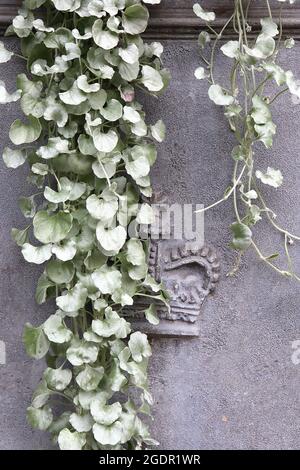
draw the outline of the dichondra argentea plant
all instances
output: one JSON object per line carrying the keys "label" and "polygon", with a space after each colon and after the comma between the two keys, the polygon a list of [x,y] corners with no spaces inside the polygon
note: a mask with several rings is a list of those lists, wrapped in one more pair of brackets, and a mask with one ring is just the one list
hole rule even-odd
{"label": "dichondra argentea plant", "polygon": [[[151,349],[145,333],[132,332],[131,325],[122,314],[122,308],[131,306],[138,296],[156,299],[144,313],[149,322],[158,323],[154,302],[167,300],[163,289],[147,272],[147,245],[137,237],[128,237],[128,226],[152,223],[153,214],[150,205],[143,199],[151,196],[149,172],[156,159],[155,141],[162,142],[165,131],[162,120],[151,126],[146,125],[142,106],[135,98],[136,86],[155,96],[167,86],[169,76],[161,62],[162,46],[158,43],[145,44],[139,35],[146,30],[149,16],[146,4],[158,4],[159,0],[26,0],[6,33],[20,37],[22,54],[13,54],[0,42],[0,60],[3,64],[16,56],[26,60],[29,73],[17,75],[17,91],[9,93],[4,83],[0,82],[0,102],[4,104],[20,100],[22,111],[27,116],[12,123],[9,134],[13,145],[4,149],[3,158],[8,168],[16,168],[26,162],[30,168],[29,181],[38,187],[36,194],[20,200],[21,210],[29,222],[24,229],[13,229],[12,234],[27,262],[46,265],[37,285],[36,298],[39,305],[53,298],[54,312],[41,326],[25,325],[24,342],[29,356],[38,359],[46,357],[47,365],[27,412],[28,420],[34,428],[50,432],[62,450],[137,449],[154,443],[142,416],[151,414],[152,399],[147,387],[147,367]],[[61,400],[57,409],[57,399]]]}
{"label": "dichondra argentea plant", "polygon": [[[232,274],[238,270],[241,256],[249,247],[253,247],[260,259],[265,262],[277,273],[300,281],[300,278],[295,271],[290,251],[292,244],[300,241],[300,237],[278,224],[275,211],[267,205],[263,190],[263,185],[278,189],[283,183],[283,176],[280,169],[272,167],[263,168],[263,162],[259,157],[259,145],[271,149],[277,127],[272,118],[272,105],[285,93],[290,92],[296,99],[300,100],[300,85],[292,71],[285,71],[278,63],[278,54],[280,50],[293,48],[295,42],[292,38],[282,39],[282,5],[285,0],[276,0],[282,4],[279,10],[279,20],[275,21],[269,0],[265,1],[267,17],[261,19],[261,31],[254,40],[250,34],[252,30],[249,18],[249,12],[255,3],[251,0],[233,0],[232,14],[220,32],[212,27],[217,15],[213,11],[205,11],[198,2],[194,6],[194,13],[206,23],[206,29],[199,34],[200,54],[204,65],[197,68],[195,75],[198,80],[207,79],[210,85],[209,97],[216,105],[224,107],[230,130],[235,135],[236,143],[232,151],[233,169],[232,181],[221,200],[206,208],[210,209],[230,198],[233,202],[235,221],[230,227],[233,234],[232,247],[240,252]],[[286,259],[284,265],[278,266],[279,252],[264,255],[255,238],[262,219],[266,219],[283,238],[282,250]],[[222,83],[215,76],[215,60],[219,44],[221,52],[233,63],[226,83]],[[221,44],[224,33],[231,25],[238,38]],[[293,4],[295,0],[290,0],[286,3]],[[279,90],[273,90],[276,85]]]}

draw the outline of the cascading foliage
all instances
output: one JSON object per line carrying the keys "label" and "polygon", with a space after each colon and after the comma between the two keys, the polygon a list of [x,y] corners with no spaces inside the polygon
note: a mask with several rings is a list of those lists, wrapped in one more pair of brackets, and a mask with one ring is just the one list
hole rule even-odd
{"label": "cascading foliage", "polygon": [[[264,1],[268,17],[261,19],[261,31],[253,41],[248,34],[253,31],[247,15],[255,2],[251,0],[233,0],[233,13],[219,33],[212,26],[216,16],[214,12],[204,10],[199,3],[194,5],[194,12],[206,25],[206,29],[199,34],[200,53],[204,66],[197,68],[195,75],[198,80],[207,79],[210,85],[209,97],[216,105],[225,107],[225,116],[229,123],[230,130],[236,138],[236,145],[233,149],[232,156],[234,163],[233,178],[230,186],[226,191],[223,198],[205,209],[209,209],[230,198],[233,199],[234,212],[236,220],[231,226],[233,236],[232,247],[240,252],[232,274],[238,270],[242,254],[250,247],[254,248],[260,259],[267,263],[271,268],[280,274],[300,281],[300,277],[295,272],[290,252],[291,245],[300,240],[300,237],[283,228],[276,220],[277,214],[267,205],[263,191],[263,185],[277,189],[283,184],[283,175],[279,168],[265,167],[263,161],[259,157],[259,144],[271,149],[276,131],[276,125],[272,119],[272,105],[283,93],[290,92],[296,100],[300,100],[300,85],[292,71],[285,71],[278,63],[278,54],[280,50],[293,48],[295,42],[293,38],[282,39],[282,22],[281,5],[278,22],[273,18],[272,9],[269,0]],[[280,253],[263,254],[255,239],[255,233],[262,219],[266,219],[276,231],[283,236],[284,243],[281,251],[285,256],[285,263],[281,267],[276,263]],[[225,31],[231,25],[237,35],[237,40],[232,40],[220,45],[220,50],[232,63],[229,77],[223,84],[215,75],[215,60],[218,47]],[[292,4],[295,0],[278,0],[281,4],[284,2]],[[274,85],[278,85],[278,90],[274,92]]]}
{"label": "cascading foliage", "polygon": [[[51,298],[56,299],[53,314],[40,326],[25,325],[24,342],[29,356],[38,359],[46,357],[47,366],[27,414],[32,427],[50,432],[62,450],[137,449],[154,443],[141,416],[150,414],[152,399],[147,389],[147,367],[151,349],[145,334],[132,331],[131,326],[121,314],[123,307],[131,306],[138,295],[166,302],[166,296],[162,289],[147,272],[147,245],[137,237],[128,238],[128,225],[134,235],[140,224],[150,224],[153,218],[151,206],[140,199],[151,197],[149,172],[156,159],[154,140],[162,142],[165,130],[161,120],[151,127],[145,124],[143,108],[134,96],[137,86],[153,95],[161,93],[168,83],[169,75],[162,67],[160,58],[164,48],[158,43],[145,44],[139,35],[146,30],[149,14],[145,4],[159,4],[160,0],[26,0],[7,32],[21,38],[22,55],[11,53],[0,42],[0,61],[4,63],[16,56],[25,58],[29,73],[17,76],[17,91],[9,94],[4,83],[0,83],[0,102],[4,104],[19,100],[26,118],[13,122],[9,133],[13,146],[4,150],[3,157],[8,168],[16,168],[26,162],[30,169],[29,181],[38,187],[37,193],[20,201],[21,210],[30,223],[23,230],[13,229],[12,233],[26,261],[40,265],[46,263],[36,291],[37,303],[42,304]],[[154,303],[145,312],[146,318],[156,325],[158,321]],[[59,400],[59,414],[55,401]]]}

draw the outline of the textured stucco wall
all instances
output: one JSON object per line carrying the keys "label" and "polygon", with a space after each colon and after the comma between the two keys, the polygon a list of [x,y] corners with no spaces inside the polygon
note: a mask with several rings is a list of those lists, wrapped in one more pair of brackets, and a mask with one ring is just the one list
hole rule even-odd
{"label": "textured stucco wall", "polygon": [[[234,255],[227,247],[230,240],[228,227],[232,220],[232,208],[229,202],[206,215],[206,240],[218,248],[222,262],[222,278],[216,293],[205,304],[201,317],[201,333],[199,339],[153,339],[153,355],[150,372],[151,386],[155,399],[153,434],[161,443],[163,449],[197,449],[204,448],[229,449],[263,448],[294,449],[299,447],[299,381],[300,367],[291,363],[291,342],[300,338],[299,303],[300,296],[298,284],[280,278],[260,263],[251,252],[246,255],[238,278],[227,278],[226,274],[232,265]],[[197,62],[197,48],[194,42],[170,42],[165,44],[165,62],[172,72],[173,80],[167,93],[157,101],[146,99],[146,108],[152,120],[163,117],[168,129],[168,138],[161,148],[158,162],[153,172],[155,189],[163,190],[170,202],[190,202],[207,204],[219,198],[230,181],[232,163],[229,155],[232,144],[225,125],[221,110],[214,108],[208,100],[205,85],[194,80],[193,72]],[[26,182],[26,168],[10,172],[0,161],[0,274],[0,340],[5,340],[7,347],[7,365],[0,368],[0,449],[40,449],[50,447],[49,439],[45,434],[32,431],[26,424],[25,409],[44,365],[28,360],[24,352],[20,339],[24,322],[41,323],[48,309],[37,307],[34,301],[34,289],[41,269],[25,263],[10,237],[10,227],[24,224],[16,202],[20,196],[31,192]],[[268,197],[277,212],[283,214],[282,221],[287,223],[292,230],[300,232],[299,187],[300,164],[299,160],[300,142],[299,127],[300,105],[294,107],[289,98],[282,98],[276,109],[275,115],[280,121],[275,146],[268,154],[261,149],[257,154],[264,169],[270,161],[283,170],[287,185],[276,192],[270,190]],[[10,105],[1,109],[0,130],[2,148],[7,145],[9,124],[19,114],[17,105]],[[13,89],[16,70],[22,70],[22,62],[0,66],[0,77]],[[300,74],[300,46],[290,52],[285,65]],[[262,225],[261,245],[271,252],[276,251],[271,246],[279,240]],[[296,265],[300,269],[300,251],[295,248]],[[219,58],[220,71],[225,67]]]}

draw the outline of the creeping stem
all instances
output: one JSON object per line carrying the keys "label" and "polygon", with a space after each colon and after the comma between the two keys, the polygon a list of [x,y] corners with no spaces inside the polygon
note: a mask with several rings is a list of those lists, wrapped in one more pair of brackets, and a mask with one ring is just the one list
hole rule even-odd
{"label": "creeping stem", "polygon": [[[233,30],[238,34],[239,52],[235,57],[233,66],[230,73],[230,85],[231,95],[240,102],[244,100],[243,109],[233,116],[228,113],[231,129],[234,133],[238,144],[246,149],[246,154],[234,163],[232,185],[222,199],[196,212],[204,212],[217,206],[232,197],[235,216],[237,222],[252,227],[259,220],[252,220],[253,216],[250,211],[252,206],[252,197],[256,198],[255,207],[261,215],[266,215],[268,221],[276,231],[283,235],[284,239],[283,251],[287,262],[287,269],[278,267],[273,261],[277,256],[265,256],[256,242],[252,237],[251,245],[261,260],[278,273],[286,277],[291,277],[300,282],[300,278],[294,271],[293,264],[288,245],[296,241],[300,241],[300,237],[283,228],[274,220],[275,216],[274,212],[268,208],[261,191],[256,182],[255,169],[255,155],[253,149],[254,144],[260,139],[256,132],[253,120],[253,98],[257,95],[270,107],[275,101],[288,91],[289,87],[284,87],[270,97],[266,97],[264,91],[266,85],[273,81],[273,74],[264,72],[263,65],[268,61],[275,62],[281,45],[283,32],[282,21],[282,4],[279,15],[279,33],[274,50],[269,57],[250,61],[245,60],[245,47],[251,47],[248,35],[249,30],[248,17],[251,4],[251,0],[245,1],[246,7],[243,0],[234,0],[234,10],[232,15],[218,34],[207,24],[208,29],[214,33],[215,37],[211,50],[210,61],[203,59],[210,69],[209,83],[216,84],[214,73],[215,59],[218,44],[222,40],[225,30],[232,21]],[[241,262],[242,250],[232,271],[231,275],[237,272]],[[270,20],[273,21],[272,11],[269,0],[266,0],[266,6]],[[228,88],[223,84],[222,88],[225,92]],[[248,191],[249,197],[244,191],[244,187]],[[244,163],[240,172],[239,166]],[[265,74],[259,79],[260,74]],[[241,207],[239,201],[243,202]],[[241,191],[237,190],[240,186]]]}

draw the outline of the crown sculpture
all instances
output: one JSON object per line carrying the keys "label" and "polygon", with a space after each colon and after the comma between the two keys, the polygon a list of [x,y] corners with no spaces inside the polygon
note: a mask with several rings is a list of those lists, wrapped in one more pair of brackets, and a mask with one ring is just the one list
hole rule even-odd
{"label": "crown sculpture", "polygon": [[149,274],[153,276],[158,283],[163,283],[170,296],[170,310],[162,303],[157,304],[157,310],[160,321],[159,326],[153,326],[145,320],[144,311],[149,305],[145,300],[136,302],[127,313],[134,327],[153,335],[168,336],[199,336],[199,318],[202,305],[209,294],[213,292],[219,279],[220,271],[220,265],[218,257],[214,249],[206,245],[183,241],[158,239],[150,241],[149,260]]}

